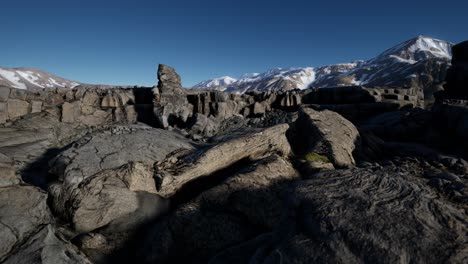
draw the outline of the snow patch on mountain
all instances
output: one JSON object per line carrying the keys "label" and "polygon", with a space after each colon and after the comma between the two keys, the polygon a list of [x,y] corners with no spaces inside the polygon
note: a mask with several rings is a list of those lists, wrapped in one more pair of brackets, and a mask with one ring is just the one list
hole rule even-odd
{"label": "snow patch on mountain", "polygon": [[20,82],[20,78],[14,71],[10,71],[6,70],[0,68],[0,74],[6,81],[10,82],[11,86],[14,88],[22,89],[26,89],[26,85],[24,83]]}
{"label": "snow patch on mountain", "polygon": [[38,90],[46,88],[72,88],[80,85],[80,83],[64,79],[55,75],[35,69],[29,68],[12,68],[0,67],[0,85],[21,89],[34,90]]}
{"label": "snow patch on mountain", "polygon": [[26,80],[32,84],[41,88],[45,88],[44,86],[36,82],[39,80],[40,76],[36,76],[32,71],[25,71],[27,72],[21,71],[17,71],[18,74]]}

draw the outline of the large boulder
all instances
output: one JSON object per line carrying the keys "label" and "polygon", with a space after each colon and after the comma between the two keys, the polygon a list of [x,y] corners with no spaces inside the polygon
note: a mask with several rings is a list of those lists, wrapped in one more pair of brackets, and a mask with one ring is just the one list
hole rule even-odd
{"label": "large boulder", "polygon": [[219,124],[218,124],[214,118],[210,118],[202,114],[196,113],[192,118],[189,123],[188,126],[188,130],[189,134],[191,134],[194,139],[205,137],[209,137],[213,136],[217,133]]}
{"label": "large boulder", "polygon": [[100,172],[80,184],[79,187],[65,189],[59,184],[54,184],[48,188],[54,198],[54,208],[70,221],[77,232],[88,232],[106,226],[107,231],[118,232],[126,231],[135,228],[151,219],[155,219],[160,215],[166,212],[169,208],[168,202],[154,194],[156,188],[153,176],[152,168],[147,167],[141,163],[131,163],[116,169],[111,169]]}
{"label": "large boulder", "polygon": [[133,228],[145,221],[156,217],[167,210],[168,204],[156,194],[156,183],[153,177],[153,164],[159,160],[163,160],[171,152],[182,149],[190,151],[194,149],[193,145],[185,138],[172,132],[146,127],[132,126],[134,127],[115,127],[83,138],[67,150],[58,155],[53,161],[51,171],[58,178],[58,182],[52,184],[49,188],[53,197],[53,205],[58,214],[72,223],[75,230],[82,232],[88,232],[104,226],[116,230]]}
{"label": "large boulder", "polygon": [[61,153],[52,161],[52,167],[51,171],[56,174],[61,182],[66,186],[74,186],[104,170],[118,168],[130,162],[141,162],[148,165],[151,165],[159,160],[163,160],[169,153],[179,149],[184,149],[193,150],[194,148],[190,141],[182,136],[176,133],[160,129],[155,129],[144,126],[132,125],[134,126],[117,126],[106,129],[87,136],[74,143],[72,147]]}
{"label": "large boulder", "polygon": [[294,135],[291,135],[291,139],[294,143],[296,154],[303,155],[310,155],[327,158],[332,162],[334,166],[339,168],[355,166],[355,160],[353,156],[353,152],[359,144],[359,133],[355,126],[350,122],[337,113],[328,110],[318,111],[308,108],[301,108],[299,112],[299,116],[295,124]]}

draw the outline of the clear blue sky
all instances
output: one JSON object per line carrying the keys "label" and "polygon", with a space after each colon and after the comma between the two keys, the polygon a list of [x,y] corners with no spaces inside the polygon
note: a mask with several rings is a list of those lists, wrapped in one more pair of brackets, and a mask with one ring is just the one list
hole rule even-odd
{"label": "clear blue sky", "polygon": [[191,86],[205,79],[226,75],[236,77],[247,72],[262,72],[274,67],[289,67],[318,66],[360,59],[368,59],[397,43],[419,35],[425,35],[453,42],[458,42],[468,39],[468,1],[359,1],[305,1],[294,0],[246,1],[242,0],[228,1],[182,1],[178,0],[152,1],[107,1],[23,0],[19,1],[2,1],[0,9],[0,65],[10,67],[29,66],[51,72],[66,78],[89,83],[132,85],[152,85],[156,83],[156,71],[158,63],[170,64],[178,71],[185,86]]}

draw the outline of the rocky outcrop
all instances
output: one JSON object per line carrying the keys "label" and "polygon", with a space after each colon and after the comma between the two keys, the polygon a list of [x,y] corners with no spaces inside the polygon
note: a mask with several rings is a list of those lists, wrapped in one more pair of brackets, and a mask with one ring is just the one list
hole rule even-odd
{"label": "rocky outcrop", "polygon": [[135,109],[135,98],[133,89],[92,89],[88,88],[62,89],[54,89],[39,91],[28,91],[5,87],[0,87],[0,124],[9,124],[18,119],[34,113],[47,112],[56,116],[62,123],[79,124],[90,126],[98,126],[119,123],[135,123],[137,120],[137,113]]}
{"label": "rocky outcrop", "polygon": [[6,127],[0,127],[0,152],[7,156],[14,161],[18,168],[25,168],[42,157],[51,149],[59,149],[79,138],[89,130],[76,124],[71,124],[61,123],[55,115],[44,112],[26,116],[14,122],[10,125]]}
{"label": "rocky outcrop", "polygon": [[195,113],[195,114],[188,124],[189,127],[188,132],[195,139],[200,139],[204,138],[211,137],[217,134],[219,125],[217,121],[217,120],[212,117],[208,117],[204,115],[199,113]]}
{"label": "rocky outcrop", "polygon": [[430,188],[423,175],[423,169],[419,163],[407,160],[394,165],[331,171],[311,175],[310,179],[299,182],[290,189],[290,209],[281,222],[273,232],[263,234],[250,241],[228,249],[212,259],[210,263],[237,263],[260,262],[306,263],[323,262],[345,263],[378,262],[389,263],[402,262],[434,263],[439,262],[462,263],[467,259],[466,242],[466,214],[463,209],[443,196],[438,196],[436,190]]}
{"label": "rocky outcrop", "polygon": [[466,140],[468,140],[466,132],[468,127],[468,104],[462,102],[454,103],[448,100],[434,105],[431,110],[417,109],[408,109],[386,112],[363,121],[360,125],[360,131],[366,133],[371,133],[389,142],[410,142],[423,144],[452,153],[460,154],[464,157],[468,157]]}
{"label": "rocky outcrop", "polygon": [[156,194],[156,185],[153,175],[153,164],[159,160],[163,160],[171,152],[182,149],[191,151],[193,147],[185,138],[167,131],[142,127],[116,127],[83,138],[72,147],[58,155],[52,163],[51,171],[58,178],[58,182],[51,184],[49,190],[53,197],[54,210],[64,218],[71,222],[75,231],[86,232],[105,226],[109,229],[118,230],[122,229],[127,230],[142,223],[147,219],[153,219],[167,210],[169,204]]}
{"label": "rocky outcrop", "polygon": [[230,175],[219,175],[224,179],[215,186],[203,192],[192,200],[180,206],[176,211],[153,226],[144,238],[142,242],[143,247],[138,249],[145,263],[178,263],[188,261],[192,263],[205,263],[219,251],[229,246],[247,241],[253,236],[258,235],[258,230],[271,230],[279,223],[285,207],[281,195],[282,185],[298,179],[298,174],[289,163],[277,155],[273,155],[255,162],[249,166],[239,167],[239,171],[234,172]]}
{"label": "rocky outcrop", "polygon": [[457,152],[461,154],[466,158],[468,157],[468,101],[461,101],[461,103],[454,103],[446,102],[439,104],[432,109],[432,112],[434,121],[431,125],[437,129],[439,138],[432,138],[432,143],[441,148],[453,152]]}
{"label": "rocky outcrop", "polygon": [[166,160],[157,164],[157,177],[161,178],[161,183],[157,193],[165,197],[170,197],[177,193],[182,187],[190,182],[201,179],[210,175],[239,161],[246,159],[254,159],[262,156],[268,153],[276,152],[286,156],[290,154],[290,146],[285,134],[289,127],[286,123],[266,129],[253,131],[246,133],[236,135],[236,137],[228,136],[219,139],[221,142],[211,148],[205,149],[183,156],[178,153],[166,158]]}
{"label": "rocky outcrop", "polygon": [[65,189],[59,184],[53,184],[48,188],[54,199],[54,210],[62,215],[71,222],[75,231],[80,232],[89,232],[104,226],[107,231],[119,232],[131,230],[151,219],[155,219],[159,216],[167,212],[169,208],[169,203],[155,194],[155,185],[153,177],[152,169],[146,167],[140,163],[132,163],[113,170],[105,170],[98,173],[91,178],[85,181],[77,188],[73,189],[71,188]]}
{"label": "rocky outcrop", "polygon": [[325,157],[331,161],[336,168],[350,167],[355,165],[355,160],[353,156],[353,152],[359,144],[359,132],[352,123],[336,113],[326,110],[318,112],[312,109],[301,108],[299,112],[299,117],[295,124],[295,129],[293,137],[295,144],[295,152],[301,155],[315,155],[318,157]]}
{"label": "rocky outcrop", "polygon": [[466,41],[453,46],[452,51],[453,55],[452,60],[452,65],[449,69],[447,73],[446,79],[446,83],[444,86],[445,91],[443,97],[450,99],[457,99],[468,100],[468,49],[468,41]]}
{"label": "rocky outcrop", "polygon": [[34,235],[20,247],[17,253],[6,259],[4,263],[15,264],[19,263],[22,264],[36,263],[53,264],[67,264],[71,263],[76,264],[89,264],[91,263],[85,255],[79,251],[74,245],[60,237],[56,232],[52,225],[47,225]]}
{"label": "rocky outcrop", "polygon": [[153,90],[155,98],[154,101],[154,112],[162,128],[167,128],[170,126],[182,126],[186,122],[193,112],[193,105],[189,104],[185,93],[182,88],[180,77],[173,68],[162,64],[160,64],[158,70],[158,86]]}
{"label": "rocky outcrop", "polygon": [[44,225],[51,223],[52,219],[46,203],[47,194],[32,186],[20,186],[17,185],[0,188],[0,194],[1,212],[0,217],[1,227],[0,232],[2,239],[2,245],[0,251],[0,260],[4,260],[14,249],[26,241],[32,235],[39,230]]}
{"label": "rocky outcrop", "polygon": [[359,86],[347,87],[337,87],[332,89],[298,90],[258,93],[254,92],[242,95],[232,94],[216,91],[205,91],[183,90],[181,84],[179,75],[172,68],[161,64],[158,70],[158,86],[153,88],[102,89],[79,87],[70,90],[66,89],[57,89],[38,91],[34,92],[4,87],[0,87],[0,123],[9,126],[17,120],[36,113],[48,113],[58,119],[61,123],[89,127],[97,127],[118,124],[132,124],[138,122],[143,122],[154,127],[184,129],[193,139],[202,140],[218,133],[217,128],[223,121],[237,115],[253,119],[267,117],[270,112],[277,110],[296,111],[298,107],[304,104],[308,104],[317,109],[328,109],[338,112],[350,120],[358,121],[373,115],[390,110],[396,110],[402,107],[413,107],[421,105],[414,89],[378,88],[371,89]]}
{"label": "rocky outcrop", "polygon": [[421,109],[410,109],[408,110],[392,111],[381,114],[374,117],[370,118],[361,124],[361,130],[366,132],[369,131],[382,138],[389,141],[401,141],[424,142],[427,132],[430,132],[430,124],[433,124],[433,114],[429,111]]}
{"label": "rocky outcrop", "polygon": [[[59,233],[54,226],[54,219],[47,205],[47,193],[35,187],[12,184],[5,186],[0,187],[0,236],[2,240],[0,247],[0,261],[3,263],[46,263],[50,264],[57,263],[90,263],[84,255],[78,251],[75,246],[61,238]],[[0,177],[5,177],[1,173]]]}

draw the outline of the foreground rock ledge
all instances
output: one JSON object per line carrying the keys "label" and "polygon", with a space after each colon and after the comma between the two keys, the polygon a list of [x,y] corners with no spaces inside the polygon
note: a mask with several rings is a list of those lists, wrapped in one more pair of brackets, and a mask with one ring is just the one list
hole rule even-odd
{"label": "foreground rock ledge", "polygon": [[[255,159],[269,153],[279,153],[284,156],[289,155],[291,150],[288,140],[286,136],[286,132],[290,126],[286,124],[281,124],[270,128],[245,134],[234,138],[230,138],[208,149],[193,153],[184,157],[179,160],[175,157],[169,157],[166,162],[160,163],[157,173],[162,179],[162,183],[158,189],[158,194],[164,197],[171,197],[188,182],[208,176],[215,172],[228,167],[237,162],[244,159]],[[175,158],[176,164],[171,163]]]}
{"label": "foreground rock ledge", "polygon": [[[290,188],[290,209],[281,222],[273,232],[263,234],[247,242],[226,250],[212,259],[209,263],[369,263],[465,263],[468,256],[467,220],[466,209],[441,197],[410,171],[401,170],[397,173],[393,168],[375,167],[369,170],[358,168],[323,172],[310,176],[310,180],[300,181]],[[419,168],[417,164],[411,163],[408,168]]]}

